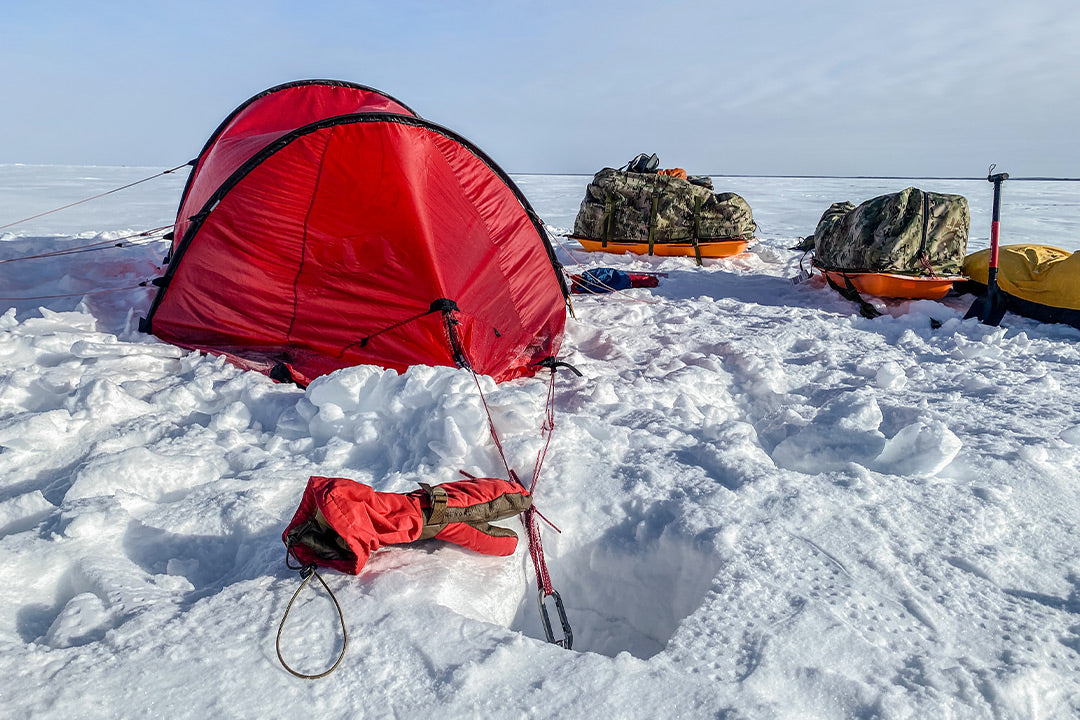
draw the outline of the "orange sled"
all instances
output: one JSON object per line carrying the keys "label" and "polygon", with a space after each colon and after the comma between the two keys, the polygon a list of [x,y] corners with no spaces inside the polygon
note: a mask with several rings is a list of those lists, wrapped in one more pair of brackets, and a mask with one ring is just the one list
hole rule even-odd
{"label": "orange sled", "polygon": [[[586,252],[606,252],[616,254],[630,254],[649,255],[649,244],[645,242],[609,241],[605,247],[602,241],[575,236],[570,237],[580,243]],[[738,239],[724,239],[722,240],[702,240],[697,243],[701,258],[721,258],[733,256],[746,251],[749,241]],[[697,257],[694,244],[690,242],[653,243],[652,255],[668,257],[672,256]]]}
{"label": "orange sled", "polygon": [[880,297],[914,299],[939,299],[945,296],[951,288],[954,282],[965,280],[963,276],[937,277],[918,277],[889,273],[851,272],[828,271],[818,268],[825,276],[841,287],[845,287],[845,277],[850,280],[853,286],[861,293]]}

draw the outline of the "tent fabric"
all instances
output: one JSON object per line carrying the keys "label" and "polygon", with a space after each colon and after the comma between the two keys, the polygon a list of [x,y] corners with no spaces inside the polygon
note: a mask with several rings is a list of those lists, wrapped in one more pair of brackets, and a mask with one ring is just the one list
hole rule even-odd
{"label": "tent fabric", "polygon": [[558,353],[565,320],[567,290],[541,222],[511,179],[475,146],[451,131],[422,119],[399,102],[363,86],[315,81],[279,86],[248,101],[219,128],[195,164],[178,213],[170,262],[144,326],[159,337],[174,344],[223,354],[239,364],[267,372],[285,367],[289,377],[302,383],[342,367],[367,363],[401,371],[412,365],[467,365],[500,381],[534,373],[539,362]]}
{"label": "tent fabric", "polygon": [[327,117],[359,112],[386,112],[415,116],[415,112],[399,101],[367,86],[339,81],[317,80],[288,83],[277,86],[255,96],[234,110],[212,135],[201,152],[189,177],[178,212],[175,239],[182,238],[189,218],[202,208],[211,193],[246,161],[274,140],[297,128]]}

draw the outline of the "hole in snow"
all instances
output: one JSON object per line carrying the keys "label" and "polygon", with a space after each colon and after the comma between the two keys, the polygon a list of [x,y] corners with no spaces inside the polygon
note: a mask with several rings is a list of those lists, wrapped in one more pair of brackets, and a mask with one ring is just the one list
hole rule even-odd
{"label": "hole in snow", "polygon": [[[653,529],[664,528],[650,537],[646,522],[635,521],[613,528],[592,545],[570,555],[548,558],[553,583],[562,598],[573,633],[573,649],[613,656],[625,651],[640,659],[647,659],[662,651],[682,621],[702,604],[720,564],[710,542],[676,535],[668,525],[664,522],[651,523]],[[529,636],[545,640],[535,591],[530,577],[530,588],[517,612],[513,628]],[[563,637],[553,599],[546,602],[556,640]]]}

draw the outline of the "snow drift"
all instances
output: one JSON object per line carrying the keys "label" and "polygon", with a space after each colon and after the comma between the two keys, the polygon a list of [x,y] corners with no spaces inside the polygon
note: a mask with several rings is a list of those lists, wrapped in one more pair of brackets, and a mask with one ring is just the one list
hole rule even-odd
{"label": "snow drift", "polygon": [[[0,666],[5,713],[13,717],[266,717],[306,713],[342,717],[427,717],[433,705],[449,716],[488,717],[1067,718],[1080,711],[1080,553],[1076,546],[1080,449],[1080,330],[1007,315],[1000,329],[962,320],[971,298],[879,304],[887,315],[870,321],[817,281],[792,286],[800,257],[787,249],[836,197],[868,198],[896,188],[870,181],[716,178],[752,202],[763,238],[747,255],[694,268],[691,260],[583,255],[562,239],[560,260],[668,273],[657,288],[580,299],[567,329],[567,357],[586,377],[559,376],[555,433],[536,503],[563,531],[544,534],[551,570],[575,628],[574,652],[543,642],[528,557],[490,558],[440,544],[376,552],[358,578],[328,573],[352,635],[346,659],[336,674],[315,684],[291,678],[278,666],[273,648],[277,623],[299,578],[285,568],[281,536],[310,474],[349,476],[391,493],[457,477],[458,470],[498,475],[500,465],[472,379],[453,367],[414,367],[401,374],[369,366],[342,369],[298,389],[137,333],[135,312],[153,292],[136,284],[156,273],[162,243],[4,265],[4,296],[17,299],[0,319],[0,551]],[[1,236],[3,259],[70,246],[169,221],[178,187],[152,188],[115,207]],[[1002,237],[1075,248],[1080,209],[1070,183],[1015,183],[1004,198]],[[545,399],[542,382],[483,384],[512,463],[532,463]],[[304,592],[285,629],[286,656],[310,672],[337,654],[336,617],[324,596]],[[140,170],[0,167],[0,186],[40,189],[40,206],[147,173]],[[567,233],[587,178],[523,176],[516,179],[556,234]],[[971,198],[973,246],[986,245],[989,199],[983,182],[919,181],[922,186]]]}

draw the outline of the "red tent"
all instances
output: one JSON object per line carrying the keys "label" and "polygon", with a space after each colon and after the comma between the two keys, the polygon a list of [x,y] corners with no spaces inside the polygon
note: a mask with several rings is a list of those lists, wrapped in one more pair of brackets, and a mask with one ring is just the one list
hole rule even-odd
{"label": "red tent", "polygon": [[534,373],[540,363],[558,352],[565,321],[567,288],[541,222],[513,181],[482,151],[452,131],[422,119],[402,103],[371,88],[338,81],[313,80],[283,84],[251,98],[225,119],[196,159],[179,207],[168,265],[142,328],[171,343],[224,355],[237,364],[305,384],[319,375],[357,364],[373,364],[401,371],[412,365],[466,365],[499,381]]}

